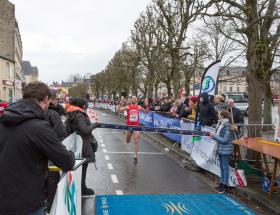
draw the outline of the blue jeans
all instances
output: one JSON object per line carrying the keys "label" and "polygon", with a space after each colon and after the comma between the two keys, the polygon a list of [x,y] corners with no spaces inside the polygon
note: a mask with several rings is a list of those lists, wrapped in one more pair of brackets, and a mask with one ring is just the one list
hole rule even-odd
{"label": "blue jeans", "polygon": [[44,215],[44,210],[45,209],[41,208],[40,209],[36,211],[31,213],[30,215]]}
{"label": "blue jeans", "polygon": [[220,183],[221,183],[225,185],[229,184],[228,183],[229,177],[229,160],[230,156],[228,155],[218,155],[219,159],[221,175],[220,179]]}

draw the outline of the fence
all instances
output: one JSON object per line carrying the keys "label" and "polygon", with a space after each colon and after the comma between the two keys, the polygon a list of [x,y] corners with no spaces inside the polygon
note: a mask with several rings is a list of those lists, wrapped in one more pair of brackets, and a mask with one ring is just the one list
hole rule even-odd
{"label": "fence", "polygon": [[71,171],[61,173],[61,177],[59,182],[57,188],[55,196],[51,210],[50,215],[72,215],[70,214],[80,215],[82,214],[81,207],[81,180],[82,170],[81,165],[87,160],[81,159],[82,146],[83,142],[81,137],[75,133],[73,133],[66,138],[63,142],[67,149],[73,151],[75,155],[76,159],[75,165]]}

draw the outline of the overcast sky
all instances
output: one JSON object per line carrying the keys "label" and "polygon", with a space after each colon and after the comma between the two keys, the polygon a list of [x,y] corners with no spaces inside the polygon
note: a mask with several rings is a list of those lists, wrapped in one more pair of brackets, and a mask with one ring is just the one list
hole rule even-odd
{"label": "overcast sky", "polygon": [[16,5],[16,16],[18,21],[23,44],[23,59],[30,61],[33,66],[38,66],[39,70],[39,79],[46,82],[67,80],[71,74],[75,74],[96,73],[104,69],[108,62],[113,56],[116,51],[120,48],[122,43],[129,38],[131,30],[135,21],[144,10],[151,0],[79,0],[9,0]]}

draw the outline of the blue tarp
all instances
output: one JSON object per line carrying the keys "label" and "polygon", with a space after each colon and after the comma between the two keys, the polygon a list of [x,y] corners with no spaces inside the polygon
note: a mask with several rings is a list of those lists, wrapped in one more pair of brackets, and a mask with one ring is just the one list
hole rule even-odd
{"label": "blue tarp", "polygon": [[196,215],[203,215],[207,214],[216,215],[230,215],[255,214],[252,210],[245,206],[241,204],[229,196],[220,194],[191,194],[187,195],[182,194],[178,195],[125,195],[121,196],[113,195],[100,195],[96,196],[96,215],[162,215],[166,214],[181,215],[189,214]]}

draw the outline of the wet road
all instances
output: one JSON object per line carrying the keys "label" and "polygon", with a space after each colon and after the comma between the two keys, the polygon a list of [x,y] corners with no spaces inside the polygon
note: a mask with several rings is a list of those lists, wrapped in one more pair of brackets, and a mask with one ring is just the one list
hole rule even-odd
{"label": "wet road", "polygon": [[[167,151],[161,151],[153,146],[146,138],[142,138],[140,133],[139,148],[138,163],[134,165],[133,158],[133,142],[129,144],[125,143],[125,136],[124,132],[108,129],[97,129],[93,132],[99,144],[98,152],[96,153],[97,171],[92,163],[89,166],[86,182],[88,187],[93,188],[97,194],[114,194],[118,195],[125,194],[172,194],[209,193],[213,193],[210,186],[204,182],[195,174],[183,168],[179,165],[167,155]],[[83,198],[83,215],[93,214],[94,208],[94,198]],[[100,122],[122,124],[119,120],[112,115],[98,111]]]}

